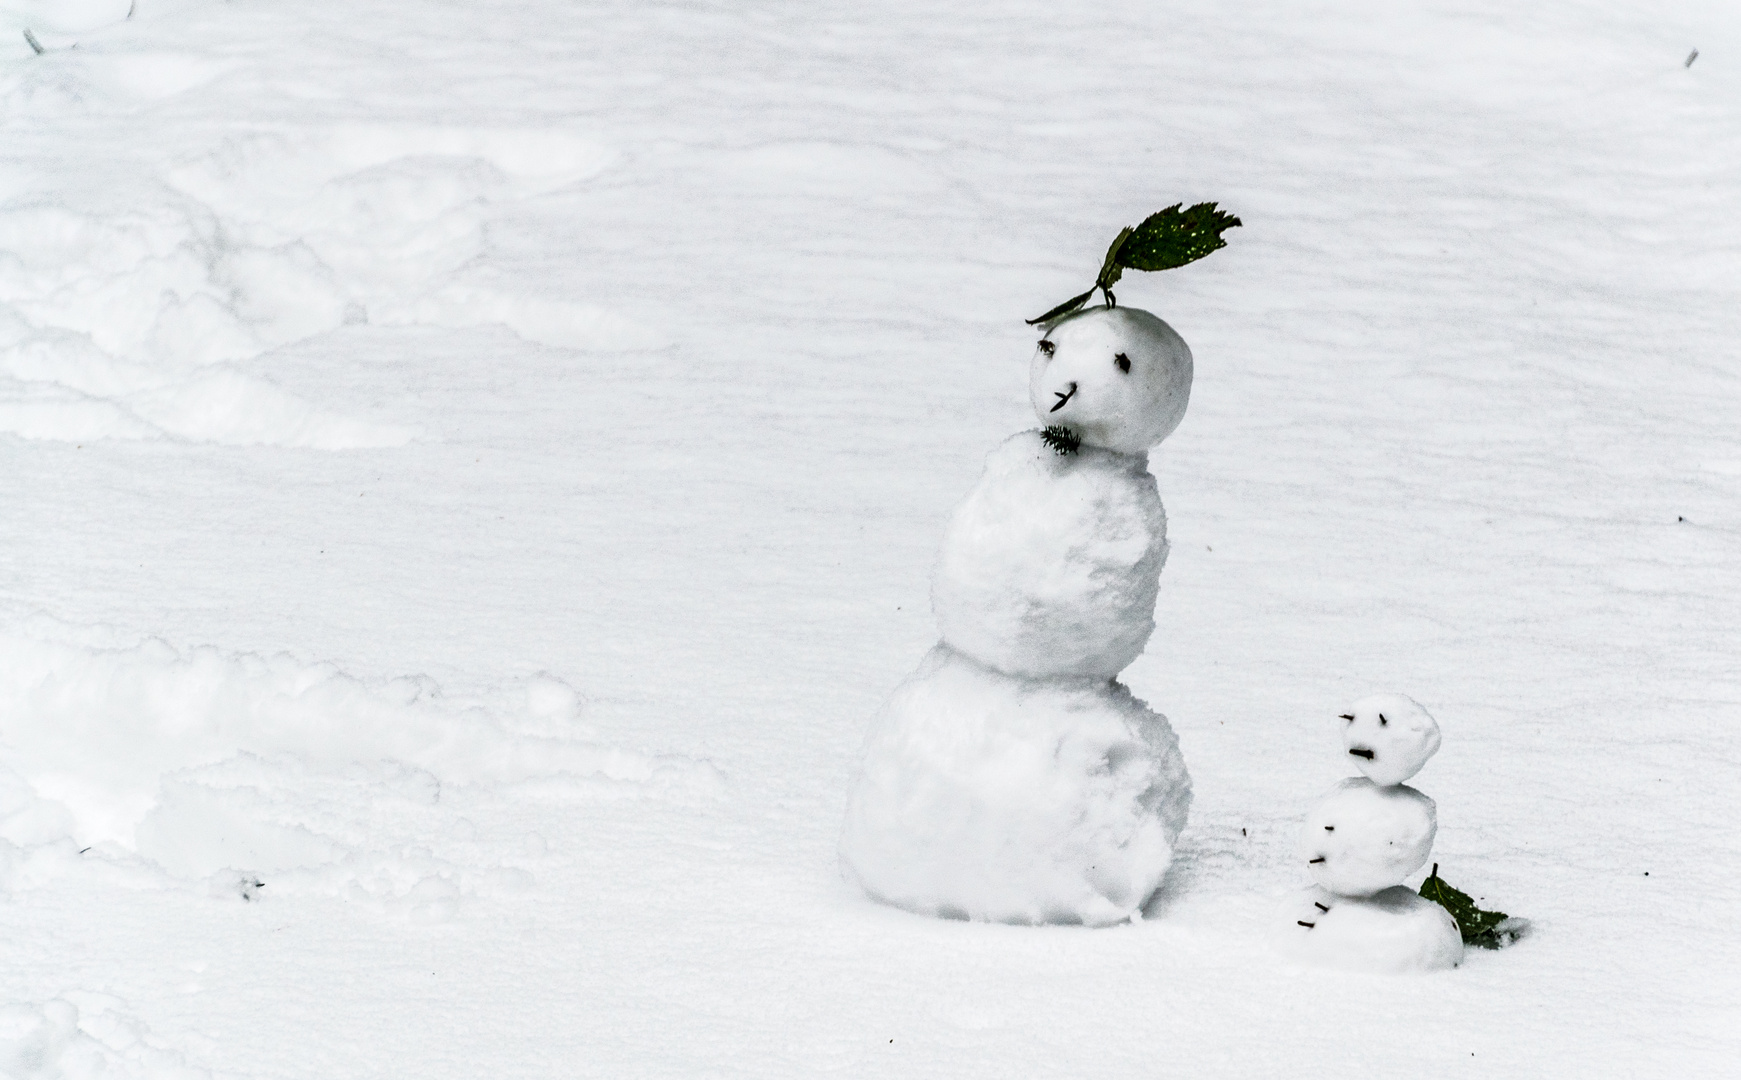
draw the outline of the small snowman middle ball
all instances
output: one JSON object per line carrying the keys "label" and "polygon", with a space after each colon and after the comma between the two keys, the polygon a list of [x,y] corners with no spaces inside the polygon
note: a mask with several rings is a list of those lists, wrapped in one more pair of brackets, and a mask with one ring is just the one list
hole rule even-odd
{"label": "small snowman middle ball", "polygon": [[1363,776],[1343,780],[1310,811],[1300,837],[1299,850],[1315,883],[1330,892],[1345,897],[1368,897],[1397,884],[1426,862],[1436,833],[1436,808],[1432,799],[1405,785],[1380,786]]}

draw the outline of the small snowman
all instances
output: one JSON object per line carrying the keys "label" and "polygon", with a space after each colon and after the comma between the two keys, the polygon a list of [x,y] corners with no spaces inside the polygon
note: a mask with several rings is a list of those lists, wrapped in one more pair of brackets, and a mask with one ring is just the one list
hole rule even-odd
{"label": "small snowman", "polygon": [[1317,965],[1378,972],[1419,971],[1455,967],[1463,960],[1463,941],[1457,922],[1446,910],[1401,883],[1428,860],[1436,830],[1435,803],[1403,782],[1417,773],[1440,746],[1440,728],[1423,707],[1403,694],[1379,694],[1361,700],[1340,717],[1342,744],[1363,775],[1343,780],[1308,813],[1297,851],[1316,885],[1286,904],[1278,925],[1278,946],[1296,959]]}
{"label": "small snowman", "polygon": [[[842,873],[878,901],[934,916],[1014,923],[1111,924],[1132,918],[1161,885],[1189,808],[1191,785],[1170,724],[1115,679],[1152,637],[1159,576],[1168,554],[1166,519],[1146,455],[1178,426],[1186,410],[1193,374],[1192,352],[1170,325],[1146,311],[1115,306],[1109,291],[1106,306],[1077,311],[1088,294],[1049,313],[1030,365],[1030,397],[1044,428],[1015,435],[989,456],[983,477],[953,513],[933,575],[932,600],[942,638],[872,722],[852,787],[840,847]],[[1149,219],[1165,229],[1182,221],[1176,206]],[[1114,267],[1119,247],[1142,231],[1126,229],[1107,258]]]}

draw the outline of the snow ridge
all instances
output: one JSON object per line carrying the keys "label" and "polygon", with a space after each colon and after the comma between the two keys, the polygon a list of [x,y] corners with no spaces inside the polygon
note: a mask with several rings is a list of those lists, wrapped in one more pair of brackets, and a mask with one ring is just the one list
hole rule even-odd
{"label": "snow ridge", "polygon": [[120,1010],[118,1000],[102,994],[74,994],[84,1005],[84,1009],[63,995],[39,1004],[19,1003],[0,1005],[0,1076],[13,1080],[211,1080],[212,1072],[191,1064],[180,1050],[153,1036],[145,1024]]}
{"label": "snow ridge", "polygon": [[104,648],[41,637],[28,629],[0,631],[0,895],[96,860],[134,883],[148,884],[165,872],[180,880],[202,881],[216,894],[254,900],[259,875],[272,875],[273,896],[295,891],[363,899],[439,916],[464,896],[525,892],[547,848],[542,838],[498,823],[504,802],[636,797],[708,798],[721,790],[721,775],[705,760],[631,752],[591,741],[577,692],[548,673],[536,675],[485,700],[450,699],[426,676],[369,683],[330,665],[202,648],[180,651],[156,639],[123,648]]}

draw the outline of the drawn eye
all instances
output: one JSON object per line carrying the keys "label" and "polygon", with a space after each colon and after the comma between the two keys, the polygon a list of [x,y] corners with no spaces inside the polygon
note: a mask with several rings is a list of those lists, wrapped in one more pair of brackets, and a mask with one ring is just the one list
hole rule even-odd
{"label": "drawn eye", "polygon": [[1334,826],[1328,826],[1328,825],[1324,827],[1324,831],[1329,832],[1334,832]]}
{"label": "drawn eye", "polygon": [[1387,726],[1388,722],[1382,713],[1379,715],[1379,719],[1382,726]]}
{"label": "drawn eye", "polygon": [[1126,354],[1120,353],[1115,356],[1114,361],[1117,367],[1124,373],[1128,374],[1131,368],[1131,362]]}
{"label": "drawn eye", "polygon": [[1052,357],[1055,353],[1056,345],[1048,340],[1040,340],[1038,343],[1039,350],[1048,357]]}
{"label": "drawn eye", "polygon": [[1340,714],[1340,718],[1353,723],[1355,716],[1351,714]]}

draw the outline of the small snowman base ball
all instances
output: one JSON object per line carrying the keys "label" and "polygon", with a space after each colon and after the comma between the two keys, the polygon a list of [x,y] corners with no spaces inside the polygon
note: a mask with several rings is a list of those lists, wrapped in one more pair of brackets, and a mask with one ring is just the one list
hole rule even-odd
{"label": "small snowman base ball", "polygon": [[1317,885],[1344,897],[1368,896],[1398,884],[1427,861],[1436,831],[1435,803],[1423,794],[1405,785],[1379,786],[1362,776],[1343,780],[1309,812],[1297,849]]}
{"label": "small snowman base ball", "polygon": [[1463,959],[1464,946],[1457,923],[1443,907],[1398,884],[1362,899],[1339,896],[1320,888],[1311,888],[1287,901],[1278,919],[1277,949],[1300,963],[1360,972],[1397,973],[1438,970],[1457,967]]}

